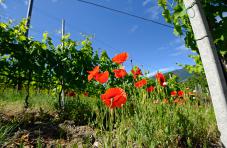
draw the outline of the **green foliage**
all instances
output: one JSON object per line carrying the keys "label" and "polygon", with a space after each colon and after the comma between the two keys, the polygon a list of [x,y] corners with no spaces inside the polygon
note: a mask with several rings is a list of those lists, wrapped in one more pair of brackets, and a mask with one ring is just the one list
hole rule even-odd
{"label": "green foliage", "polygon": [[197,85],[200,85],[203,91],[206,91],[208,89],[208,85],[206,80],[205,79],[206,76],[202,73],[200,74],[195,73],[197,74],[194,74],[184,82],[183,82],[185,86],[186,86],[190,88],[195,89]]}
{"label": "green foliage", "polygon": [[[165,0],[158,0],[158,5],[163,8],[163,12],[162,14],[166,21],[166,22],[174,25],[174,34],[178,36],[183,36],[185,41],[185,45],[186,47],[191,49],[192,51],[197,53],[197,55],[192,55],[188,57],[193,58],[196,64],[195,66],[187,65],[185,65],[185,70],[186,69],[192,72],[199,73],[204,73],[204,72],[198,49],[196,43],[194,35],[188,17],[186,8],[184,7],[183,0],[174,0],[172,4],[168,2]],[[227,2],[224,0],[201,0],[202,5],[204,12],[205,10],[205,15],[208,22],[209,27],[213,37],[216,48],[219,53],[221,59],[222,59],[223,63],[226,63],[227,59],[227,32],[226,28],[227,24],[227,17],[224,17],[222,13],[227,12]]]}
{"label": "green foliage", "polygon": [[61,112],[60,113],[60,117],[62,121],[68,120],[73,121],[74,121],[76,125],[86,125],[90,122],[88,121],[94,120],[94,118],[92,112],[93,111],[92,108],[91,103],[87,102],[89,101],[84,100],[89,98],[81,98],[77,97],[79,98],[67,98],[64,108],[65,109]]}
{"label": "green foliage", "polygon": [[54,45],[52,40],[48,33],[44,33],[42,41],[36,41],[31,38],[28,38],[24,35],[26,31],[26,20],[23,20],[20,24],[13,26],[9,23],[0,23],[0,84],[5,87],[26,86],[27,94],[25,102],[28,103],[29,91],[31,86],[37,89],[45,89],[49,91],[56,89],[55,93],[60,94],[62,90],[74,90],[78,92],[92,92],[92,87],[96,87],[95,83],[88,84],[87,78],[88,74],[87,72],[97,65],[99,64],[104,68],[106,68],[111,71],[116,65],[112,64],[111,60],[104,50],[99,58],[98,52],[94,53],[92,45],[91,38],[85,36],[85,39],[81,41],[74,41],[70,39],[70,35],[66,34],[61,40],[60,45]]}

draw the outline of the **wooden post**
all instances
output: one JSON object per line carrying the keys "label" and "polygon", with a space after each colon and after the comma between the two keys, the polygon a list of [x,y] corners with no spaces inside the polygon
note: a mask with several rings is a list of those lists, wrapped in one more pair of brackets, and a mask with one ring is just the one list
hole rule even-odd
{"label": "wooden post", "polygon": [[211,95],[213,105],[216,118],[217,122],[218,128],[221,134],[221,140],[225,147],[227,147],[227,92],[227,88],[225,79],[223,71],[221,67],[221,64],[218,57],[217,51],[215,50],[215,46],[213,42],[206,18],[199,0],[184,0],[184,4],[186,8],[190,21],[194,34],[199,51],[205,72],[208,83],[209,88]]}

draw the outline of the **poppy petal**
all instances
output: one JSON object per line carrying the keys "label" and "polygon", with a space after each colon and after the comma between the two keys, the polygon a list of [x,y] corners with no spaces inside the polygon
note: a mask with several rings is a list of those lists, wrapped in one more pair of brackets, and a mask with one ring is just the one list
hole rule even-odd
{"label": "poppy petal", "polygon": [[88,81],[90,81],[98,74],[99,70],[99,66],[97,66],[91,71],[86,71],[89,73],[88,77]]}
{"label": "poppy petal", "polygon": [[158,81],[162,87],[163,85],[164,87],[165,78],[163,74],[159,72],[155,75],[155,76]]}
{"label": "poppy petal", "polygon": [[122,105],[126,103],[127,99],[127,98],[126,94],[124,90],[120,88],[112,88],[108,89],[105,93],[106,94],[102,94],[101,97],[101,98],[105,105],[111,108],[120,107],[118,108],[122,107]]}
{"label": "poppy petal", "polygon": [[112,71],[115,73],[115,77],[118,78],[124,78],[127,74],[126,70],[124,69],[116,69]]}
{"label": "poppy petal", "polygon": [[151,86],[147,88],[146,91],[150,93],[150,92],[154,91],[155,86],[154,88],[154,86]]}
{"label": "poppy petal", "polygon": [[133,74],[133,78],[136,79],[137,76],[142,75],[143,75],[140,68],[136,67],[135,68],[131,70],[132,74]]}
{"label": "poppy petal", "polygon": [[176,96],[177,95],[177,91],[171,91],[171,96]]}
{"label": "poppy petal", "polygon": [[184,93],[182,90],[181,90],[177,92],[178,96],[183,97]]}
{"label": "poppy petal", "polygon": [[106,83],[108,80],[109,76],[109,72],[107,71],[103,72],[105,73],[99,73],[95,76],[95,80],[101,83],[102,84]]}
{"label": "poppy petal", "polygon": [[112,57],[112,61],[118,64],[122,64],[124,62],[128,59],[128,53],[126,52],[122,52],[124,53],[121,53],[117,55],[113,58]]}
{"label": "poppy petal", "polygon": [[134,84],[134,86],[138,88],[142,87],[147,84],[147,80],[145,79],[143,79],[139,81]]}

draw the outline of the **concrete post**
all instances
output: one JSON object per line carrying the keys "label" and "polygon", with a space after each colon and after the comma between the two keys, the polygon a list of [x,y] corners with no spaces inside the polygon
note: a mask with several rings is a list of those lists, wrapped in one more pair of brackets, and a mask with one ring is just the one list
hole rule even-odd
{"label": "concrete post", "polygon": [[219,59],[218,58],[217,52],[214,45],[205,15],[203,11],[200,3],[199,0],[184,0],[184,4],[187,9],[187,12],[189,16],[190,21],[195,37],[203,65],[208,83],[209,88],[211,95],[213,105],[216,117],[218,128],[221,134],[221,140],[225,147],[227,147],[227,92],[227,88],[226,83]]}

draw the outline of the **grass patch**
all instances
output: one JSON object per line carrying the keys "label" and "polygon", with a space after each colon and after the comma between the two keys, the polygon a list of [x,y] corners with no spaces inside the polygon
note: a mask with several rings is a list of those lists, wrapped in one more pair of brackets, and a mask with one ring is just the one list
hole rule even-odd
{"label": "grass patch", "polygon": [[[149,99],[142,102],[138,101],[134,107],[134,113],[132,114],[127,108],[120,110],[116,110],[114,115],[113,129],[109,131],[100,130],[99,133],[102,138],[103,146],[130,147],[136,146],[141,147],[177,147],[175,146],[184,147],[211,147],[211,145],[217,142],[219,138],[219,133],[217,129],[215,117],[212,106],[210,105],[202,105],[198,106],[197,104],[189,103],[184,105],[164,104],[163,103],[157,104],[153,104]],[[129,102],[128,107],[131,106]]]}
{"label": "grass patch", "polygon": [[[20,92],[15,91],[17,90],[11,89],[6,89],[4,93],[0,93],[0,112],[2,109],[2,112],[7,112],[13,115],[19,112],[22,112],[24,108],[24,101],[26,94],[24,91]],[[39,111],[41,107],[43,110],[52,112],[55,111],[55,105],[57,101],[57,98],[43,93],[36,93],[32,92],[30,97],[28,101],[29,101],[29,109],[32,110]]]}
{"label": "grass patch", "polygon": [[[133,146],[142,147],[211,147],[219,142],[219,134],[212,105],[208,103],[199,103],[196,101],[190,101],[190,100],[183,104],[157,102],[154,100],[154,96],[149,97],[140,92],[135,96],[131,96],[122,108],[111,110],[104,105],[100,98],[79,96],[73,97],[66,97],[65,109],[62,113],[56,105],[57,101],[57,97],[51,97],[46,94],[32,94],[29,101],[30,103],[30,109],[36,112],[40,112],[41,107],[44,113],[42,121],[50,123],[55,121],[49,121],[46,114],[55,113],[53,112],[60,113],[59,115],[61,122],[68,120],[74,121],[75,125],[88,125],[94,128],[97,133],[96,137],[103,147],[135,147]],[[11,110],[15,111],[10,113],[16,115],[16,113],[23,109],[24,98],[25,94],[10,90],[6,90],[8,91],[0,95],[1,112],[6,113]],[[5,141],[12,131],[14,124],[1,126],[0,133],[1,141]],[[25,118],[26,122],[30,122],[30,118]],[[40,118],[36,118],[36,120],[41,120]],[[37,145],[41,145],[39,141]]]}
{"label": "grass patch", "polygon": [[17,124],[11,124],[7,123],[9,124],[4,124],[0,122],[0,145],[1,147],[4,143],[5,142],[7,141],[10,136],[17,126]]}

